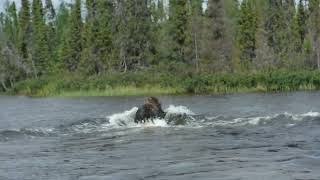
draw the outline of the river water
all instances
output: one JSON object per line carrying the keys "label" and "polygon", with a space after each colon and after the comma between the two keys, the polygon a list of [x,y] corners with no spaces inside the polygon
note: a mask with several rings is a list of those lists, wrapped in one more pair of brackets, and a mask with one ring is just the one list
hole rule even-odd
{"label": "river water", "polygon": [[184,121],[169,124],[163,119],[157,119],[153,124],[137,125],[133,123],[133,117],[138,105],[143,103],[145,97],[112,97],[78,98],[37,98],[0,96],[0,180],[35,180],[39,179],[60,180],[132,180],[149,179],[162,180],[171,179],[175,180],[198,179],[247,180],[320,180],[320,92],[296,92],[294,93],[260,94],[244,94],[220,96],[169,96],[159,97],[166,112],[171,115],[184,114],[188,117]]}

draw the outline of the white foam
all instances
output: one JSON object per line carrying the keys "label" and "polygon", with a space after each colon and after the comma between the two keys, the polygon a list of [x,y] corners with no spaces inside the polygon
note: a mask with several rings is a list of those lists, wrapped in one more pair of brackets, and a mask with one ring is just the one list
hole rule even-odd
{"label": "white foam", "polygon": [[248,124],[254,125],[258,125],[261,121],[261,120],[266,119],[270,119],[270,117],[268,116],[266,117],[257,117],[251,118],[248,120]]}
{"label": "white foam", "polygon": [[[299,114],[294,114],[286,112],[278,114],[267,116],[245,117],[227,119],[223,116],[207,117],[203,119],[191,119],[188,123],[183,126],[188,127],[193,127],[197,126],[201,127],[208,126],[239,126],[252,125],[254,126],[266,124],[271,121],[279,119],[280,122],[283,116],[284,116],[286,120],[292,120],[292,123],[288,123],[288,127],[295,125],[295,121],[302,121],[309,117],[320,117],[320,112],[310,112]],[[124,128],[133,127],[169,127],[165,119],[155,119],[146,123],[142,124],[136,124],[134,121],[135,114],[139,108],[135,107],[129,110],[119,113],[106,117],[109,119],[109,123],[103,124],[104,128],[110,128],[110,126],[115,127],[126,127]],[[183,114],[191,116],[196,114],[184,106],[177,106],[171,105],[163,111],[167,112],[166,113],[166,118],[171,115],[176,115]],[[223,119],[219,119],[219,117],[224,117]]]}
{"label": "white foam", "polygon": [[302,116],[307,117],[316,117],[320,116],[320,113],[318,112],[311,112],[313,111],[309,112],[304,114],[302,114]]}
{"label": "white foam", "polygon": [[146,123],[142,124],[137,124],[136,127],[168,127],[168,125],[164,119],[162,119],[156,118],[158,119],[153,119],[153,122],[150,121]]}
{"label": "white foam", "polygon": [[[152,121],[142,124],[137,124],[134,122],[134,118],[136,113],[138,109],[139,108],[135,107],[131,109],[123,112],[121,113],[117,113],[106,117],[109,119],[109,123],[105,124],[102,124],[103,128],[110,128],[110,126],[115,127],[168,127],[168,125],[165,119],[155,118],[152,123]],[[184,106],[178,106],[170,105],[166,110],[165,108],[166,115],[186,114],[187,115],[196,115],[191,110]]]}
{"label": "white foam", "polygon": [[166,114],[182,114],[191,115],[195,115],[195,113],[191,111],[191,110],[184,106],[177,106],[171,105],[164,111],[168,113]]}
{"label": "white foam", "polygon": [[131,109],[123,112],[121,113],[114,114],[110,116],[107,116],[108,119],[111,126],[130,126],[135,125],[134,120],[135,115],[138,109],[139,108],[135,107]]}

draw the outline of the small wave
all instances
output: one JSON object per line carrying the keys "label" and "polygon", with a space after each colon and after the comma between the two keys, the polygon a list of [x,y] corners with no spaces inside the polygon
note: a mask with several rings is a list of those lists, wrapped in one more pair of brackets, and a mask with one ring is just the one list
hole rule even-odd
{"label": "small wave", "polygon": [[0,141],[6,141],[10,139],[15,139],[25,137],[44,137],[53,135],[55,130],[53,129],[55,128],[24,128],[20,129],[12,129],[4,130],[0,131]]}
{"label": "small wave", "polygon": [[233,127],[247,126],[245,127],[254,126],[270,126],[291,128],[300,125],[319,125],[320,119],[320,112],[310,112],[299,114],[283,113],[266,116],[242,117],[228,117],[221,115],[210,117],[203,115],[197,115],[185,106],[175,106],[171,105],[164,111],[167,113],[164,119],[157,118],[144,124],[136,124],[134,121],[134,116],[138,109],[137,106],[129,110],[111,115],[104,118],[91,118],[82,120],[52,128],[32,128],[10,129],[0,131],[0,141],[4,141],[27,137],[43,137],[52,136],[69,135],[108,132],[120,128],[124,129],[129,128],[162,127],[172,127],[193,128],[212,127],[216,128],[223,127]]}
{"label": "small wave", "polygon": [[185,106],[178,106],[170,105],[167,109],[163,110],[166,112],[166,117],[163,119],[155,119],[153,123],[151,122],[141,125],[134,123],[134,118],[135,114],[138,109],[139,108],[135,107],[127,111],[106,117],[109,119],[109,124],[105,124],[105,126],[110,127],[110,126],[117,127],[167,127],[180,125],[186,127],[203,127],[226,126],[248,126],[271,125],[284,125],[287,127],[294,127],[297,123],[309,120],[314,120],[320,118],[320,112],[310,112],[299,114],[294,114],[285,112],[283,113],[265,116],[241,117],[226,117],[222,115],[211,117],[206,116],[202,115],[197,115]]}
{"label": "small wave", "polygon": [[62,125],[58,127],[59,131],[61,134],[76,133],[89,133],[97,131],[101,126],[103,124],[107,122],[107,119],[103,118],[89,118],[85,119],[71,123],[66,125]]}
{"label": "small wave", "polygon": [[300,114],[293,114],[285,112],[286,113],[277,114],[269,116],[244,117],[236,118],[232,118],[228,120],[228,118],[221,116],[210,117],[206,117],[203,121],[203,125],[218,126],[243,126],[250,125],[254,126],[261,125],[272,125],[277,124],[279,125],[284,124],[288,127],[291,127],[296,125],[296,123],[303,121],[309,120],[313,120],[316,118],[320,117],[320,113],[318,112],[311,112]]}

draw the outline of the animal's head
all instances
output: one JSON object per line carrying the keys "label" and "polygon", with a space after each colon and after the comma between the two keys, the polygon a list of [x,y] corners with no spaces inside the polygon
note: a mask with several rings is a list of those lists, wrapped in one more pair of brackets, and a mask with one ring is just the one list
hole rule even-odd
{"label": "animal's head", "polygon": [[159,108],[161,107],[161,104],[157,98],[153,97],[148,97],[146,103],[148,103],[153,105]]}

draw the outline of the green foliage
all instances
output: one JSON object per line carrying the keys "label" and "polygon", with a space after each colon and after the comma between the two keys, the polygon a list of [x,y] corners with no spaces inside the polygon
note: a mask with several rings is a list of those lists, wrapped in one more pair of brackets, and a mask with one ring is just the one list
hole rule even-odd
{"label": "green foliage", "polygon": [[112,42],[111,27],[111,23],[113,7],[112,2],[99,0],[95,3],[91,2],[92,1],[87,1],[87,5],[88,13],[87,20],[84,28],[83,37],[84,41],[84,45],[82,53],[82,60],[80,65],[81,71],[89,75],[98,74],[102,73],[107,71],[110,66],[111,62],[110,63],[113,46]]}
{"label": "green foliage", "polygon": [[30,54],[29,54],[30,49],[29,46],[31,41],[30,37],[31,33],[31,20],[30,9],[30,5],[28,0],[22,0],[21,3],[22,7],[19,14],[19,43],[18,41],[19,45],[18,46],[22,57],[25,63],[32,64],[28,61]]}
{"label": "green foliage", "polygon": [[237,42],[237,43],[240,53],[241,64],[245,69],[249,69],[250,65],[252,61],[256,56],[256,35],[258,26],[257,21],[257,16],[256,12],[253,8],[251,1],[247,0],[243,0],[241,4],[240,15],[238,23]]}
{"label": "green foliage", "polygon": [[59,10],[56,16],[56,23],[55,21],[56,26],[56,30],[55,37],[49,37],[54,39],[56,45],[53,50],[53,59],[52,64],[53,62],[52,71],[57,72],[61,72],[61,70],[63,66],[62,54],[63,54],[65,50],[64,47],[66,46],[64,37],[67,37],[67,33],[68,23],[70,13],[65,3],[61,3]]}
{"label": "green foliage", "polygon": [[82,41],[82,32],[83,26],[81,14],[81,0],[76,0],[74,5],[72,7],[68,22],[70,24],[69,25],[64,37],[63,47],[60,53],[59,59],[60,58],[62,62],[62,68],[64,68],[71,72],[73,72],[77,70],[81,58],[82,46],[83,46]]}
{"label": "green foliage", "polygon": [[7,35],[7,39],[12,43],[15,45],[17,45],[18,41],[18,37],[19,29],[17,12],[15,2],[9,3],[8,1],[7,3],[5,13],[3,25],[4,27],[3,29],[5,34]]}
{"label": "green foliage", "polygon": [[295,49],[296,50],[300,52],[302,52],[303,48],[303,44],[306,37],[307,29],[307,21],[308,19],[305,5],[303,4],[303,0],[300,0],[298,6],[297,12],[295,17],[294,20],[293,34],[297,36],[295,39],[296,40]]}
{"label": "green foliage", "polygon": [[47,73],[51,64],[50,61],[50,56],[49,43],[47,33],[47,28],[45,22],[43,7],[42,2],[41,0],[33,0],[32,7],[32,20],[33,40],[33,44],[32,59],[34,63],[36,74],[41,75]]}
{"label": "green foliage", "polygon": [[313,58],[311,61],[311,65],[316,68],[320,69],[320,40],[319,36],[320,30],[320,20],[319,22],[320,16],[320,0],[309,0],[309,20],[308,27],[310,34],[311,37],[310,38],[312,42],[313,50],[312,54]]}
{"label": "green foliage", "polygon": [[14,3],[8,3],[4,10],[0,15],[0,82],[1,91],[7,91],[14,87],[13,92],[34,95],[80,94],[95,95],[136,94],[155,92],[160,93],[217,93],[255,91],[281,91],[305,89],[319,89],[318,71],[311,71],[320,68],[320,0],[285,0],[281,1],[261,0],[168,0],[76,0],[71,3],[61,3],[60,8],[55,9],[51,0],[33,0],[30,8],[30,0],[21,0],[21,9],[17,10]]}
{"label": "green foliage", "polygon": [[231,53],[233,45],[233,41],[232,37],[234,34],[231,29],[232,24],[228,22],[227,18],[226,10],[228,6],[223,0],[208,0],[208,7],[206,10],[205,15],[203,19],[204,23],[202,34],[200,34],[200,52],[198,56],[200,57],[200,71],[213,73],[214,72],[219,72],[230,71],[231,67]]}
{"label": "green foliage", "polygon": [[140,0],[135,0],[131,1],[119,1],[119,6],[116,10],[120,14],[116,17],[117,31],[115,41],[118,57],[120,61],[120,70],[125,72],[128,70],[135,70],[140,68],[138,67],[148,67],[151,60],[152,60],[153,46],[151,39],[151,18],[150,1]]}
{"label": "green foliage", "polygon": [[168,25],[169,31],[168,33],[171,41],[169,46],[171,50],[170,53],[169,57],[168,57],[170,61],[182,62],[186,62],[185,52],[186,44],[187,33],[186,32],[188,19],[187,2],[188,1],[176,0],[170,0],[169,3],[169,23]]}
{"label": "green foliage", "polygon": [[296,13],[295,5],[293,0],[287,0],[282,2],[280,1],[269,1],[266,16],[267,14],[267,19],[265,23],[265,28],[267,33],[268,45],[272,48],[275,53],[276,57],[276,63],[278,68],[287,67],[292,63],[288,61],[295,59],[290,55],[295,51],[293,47],[296,36],[293,35],[293,31],[294,17]]}
{"label": "green foliage", "polygon": [[308,90],[320,90],[320,71],[301,71],[295,72],[279,71],[259,73],[229,74],[219,74],[177,75],[179,76],[165,73],[157,74],[152,71],[150,72],[130,73],[124,74],[120,73],[114,74],[108,74],[104,76],[94,76],[88,77],[75,73],[65,74],[64,76],[48,77],[44,77],[37,79],[30,79],[19,83],[12,89],[11,93],[16,94],[43,96],[69,96],[88,95],[92,96],[99,95],[148,95],[171,94],[191,93],[194,94],[218,94],[242,92],[274,92],[285,91]]}

